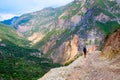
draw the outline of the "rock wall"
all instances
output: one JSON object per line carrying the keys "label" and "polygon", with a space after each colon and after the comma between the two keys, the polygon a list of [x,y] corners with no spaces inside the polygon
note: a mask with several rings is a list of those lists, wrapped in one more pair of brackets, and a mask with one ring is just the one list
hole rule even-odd
{"label": "rock wall", "polygon": [[38,32],[37,34],[37,32],[35,33],[29,37],[27,39],[32,42],[31,44],[33,45],[41,40],[44,36],[43,34]]}
{"label": "rock wall", "polygon": [[105,43],[104,50],[103,48],[102,52],[101,56],[106,59],[111,59],[117,55],[120,54],[120,29],[117,30],[117,31],[113,33],[110,37],[108,37]]}
{"label": "rock wall", "polygon": [[69,40],[65,42],[58,48],[54,54],[51,54],[51,57],[55,63],[60,63],[64,64],[73,60],[75,60],[73,59],[77,56],[78,52],[78,45],[79,37],[76,35],[74,35],[73,39]]}

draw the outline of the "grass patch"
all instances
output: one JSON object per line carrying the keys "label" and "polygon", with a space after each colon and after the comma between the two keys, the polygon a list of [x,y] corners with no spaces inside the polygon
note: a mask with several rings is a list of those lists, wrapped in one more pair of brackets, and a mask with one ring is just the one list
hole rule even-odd
{"label": "grass patch", "polygon": [[21,37],[17,34],[16,30],[11,27],[5,25],[0,23],[0,37],[3,41],[4,43],[8,44],[10,43],[6,41],[9,41],[17,45],[22,46],[26,46],[27,45],[28,46],[29,45],[29,41],[23,37]]}
{"label": "grass patch", "polygon": [[111,34],[112,33],[117,29],[120,28],[119,24],[116,22],[109,22],[111,21],[105,23],[97,22],[96,21],[96,25],[107,35]]}

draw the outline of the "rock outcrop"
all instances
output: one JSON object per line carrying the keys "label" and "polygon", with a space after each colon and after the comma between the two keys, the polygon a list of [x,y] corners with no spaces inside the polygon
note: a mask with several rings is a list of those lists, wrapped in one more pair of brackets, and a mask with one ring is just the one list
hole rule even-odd
{"label": "rock outcrop", "polygon": [[110,17],[105,15],[106,14],[100,13],[100,15],[98,16],[96,16],[95,20],[105,23],[110,20]]}
{"label": "rock outcrop", "polygon": [[111,59],[117,55],[120,54],[120,29],[117,30],[117,31],[113,33],[110,37],[108,37],[105,43],[104,50],[103,48],[102,52],[101,56],[107,59]]}
{"label": "rock outcrop", "polygon": [[74,35],[73,39],[69,40],[65,42],[57,49],[55,53],[51,55],[51,57],[55,63],[60,63],[64,64],[71,61],[75,59],[76,56],[77,58],[78,52],[78,47],[79,37],[76,35]]}
{"label": "rock outcrop", "polygon": [[42,52],[45,54],[57,43],[53,40],[54,41],[47,42],[43,47]]}
{"label": "rock outcrop", "polygon": [[[107,38],[105,43],[104,48],[102,52],[98,51],[94,51],[94,52],[87,53],[87,58],[85,58],[82,56],[81,56],[68,66],[64,67],[63,67],[52,69],[46,74],[41,78],[37,80],[108,80],[106,79],[113,80],[119,80],[120,78],[120,61],[119,63],[120,57],[120,29],[117,30],[117,31],[112,34],[112,35]],[[103,60],[101,57],[102,54],[102,57],[108,58],[109,59],[114,58],[111,60]]]}
{"label": "rock outcrop", "polygon": [[44,36],[42,33],[35,33],[29,37],[28,36],[28,40],[32,42],[31,44],[33,45],[41,40]]}

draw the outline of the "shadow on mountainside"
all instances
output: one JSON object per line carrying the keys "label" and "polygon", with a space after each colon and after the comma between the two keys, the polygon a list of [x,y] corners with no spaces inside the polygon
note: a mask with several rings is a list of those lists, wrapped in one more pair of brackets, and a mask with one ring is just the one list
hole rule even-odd
{"label": "shadow on mountainside", "polygon": [[119,56],[114,59],[110,61],[107,60],[105,61],[100,58],[100,53],[102,52],[98,51],[93,51],[95,52],[88,53],[87,58],[85,58],[82,56],[81,56],[71,64],[69,66],[65,67],[63,67],[52,69],[46,74],[41,78],[38,80],[120,80],[120,64],[119,59],[120,61],[120,56]]}

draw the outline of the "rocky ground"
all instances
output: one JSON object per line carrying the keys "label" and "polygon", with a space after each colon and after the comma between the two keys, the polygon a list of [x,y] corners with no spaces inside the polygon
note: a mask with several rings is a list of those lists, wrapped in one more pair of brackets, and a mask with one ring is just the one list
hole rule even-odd
{"label": "rocky ground", "polygon": [[120,64],[119,59],[120,61],[120,56],[118,56],[115,58],[109,61],[107,60],[102,60],[101,56],[100,58],[100,54],[101,52],[99,51],[93,51],[95,52],[88,53],[87,58],[85,58],[82,56],[81,56],[71,64],[69,66],[63,67],[52,69],[46,74],[41,78],[37,80],[120,80]]}

